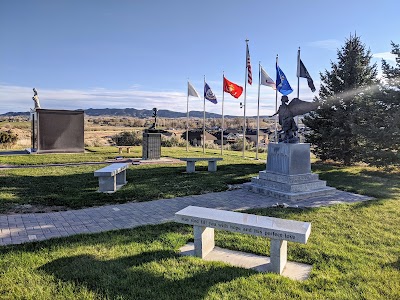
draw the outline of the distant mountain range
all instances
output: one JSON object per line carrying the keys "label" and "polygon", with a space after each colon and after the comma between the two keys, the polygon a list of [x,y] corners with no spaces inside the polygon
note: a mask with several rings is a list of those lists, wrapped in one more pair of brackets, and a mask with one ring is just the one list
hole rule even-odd
{"label": "distant mountain range", "polygon": [[[108,108],[102,109],[95,109],[91,108],[84,111],[87,116],[121,116],[143,118],[153,117],[153,110],[148,110],[144,109],[140,110],[132,108],[118,109],[112,109]],[[168,110],[158,110],[157,115],[158,117],[169,118],[181,118],[186,117],[186,113],[176,112]],[[29,112],[8,112],[0,115],[8,117],[13,116],[29,116]],[[203,111],[189,111],[190,117],[199,118],[203,118]],[[206,118],[221,118],[220,114],[206,112]],[[233,118],[238,116],[226,115],[223,117],[229,118]]]}

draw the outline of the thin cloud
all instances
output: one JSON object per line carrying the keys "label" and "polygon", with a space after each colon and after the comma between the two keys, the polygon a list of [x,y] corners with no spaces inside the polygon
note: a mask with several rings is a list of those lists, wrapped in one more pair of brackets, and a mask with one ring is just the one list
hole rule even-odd
{"label": "thin cloud", "polygon": [[[181,91],[150,91],[138,90],[130,88],[125,90],[110,90],[105,88],[99,87],[84,89],[48,89],[37,86],[41,107],[51,109],[64,109],[69,110],[95,108],[120,108],[151,109],[154,107],[180,112],[186,112],[187,99],[186,88]],[[5,84],[0,84],[0,113],[13,112],[26,112],[33,108],[33,102],[32,100],[33,92],[31,87],[18,86]],[[262,87],[260,97],[260,115],[269,115],[275,112],[275,91],[269,88]],[[243,116],[243,109],[240,108],[240,102],[243,102],[244,98],[236,99],[225,93],[224,114],[229,115]],[[257,114],[257,104],[258,100],[257,85],[248,88],[247,94],[246,107],[246,116],[254,116]],[[221,81],[213,89],[217,96],[218,102],[217,106],[206,101],[206,111],[221,114],[222,90]],[[198,99],[190,96],[189,103],[189,111],[203,111],[203,99]],[[314,97],[305,83],[301,82],[300,91],[300,98],[309,101]],[[318,86],[317,82],[314,83]]]}
{"label": "thin cloud", "polygon": [[396,62],[396,55],[391,53],[392,52],[382,52],[380,53],[376,53],[372,55],[372,57],[380,59],[384,59],[384,60],[392,62]]}
{"label": "thin cloud", "polygon": [[328,40],[324,40],[316,41],[308,43],[308,46],[325,49],[332,51],[336,51],[341,45],[341,41],[333,39],[326,39]]}
{"label": "thin cloud", "polygon": [[[100,108],[124,108],[131,107],[139,109],[150,109],[155,106],[161,109],[167,109],[179,111],[185,111],[186,105],[186,95],[182,92],[169,92],[161,91],[157,92],[132,90],[109,90],[102,88],[95,88],[86,90],[64,89],[48,89],[36,87],[42,108],[57,109],[77,109]],[[0,84],[0,113],[12,111],[29,111],[33,106],[32,98],[33,94],[32,88],[28,87]]]}

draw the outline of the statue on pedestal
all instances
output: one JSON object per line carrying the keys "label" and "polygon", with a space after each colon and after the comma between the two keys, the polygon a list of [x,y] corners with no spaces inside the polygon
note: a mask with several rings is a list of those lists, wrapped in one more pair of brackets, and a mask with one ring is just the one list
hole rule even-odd
{"label": "statue on pedestal", "polygon": [[294,120],[294,116],[302,115],[313,110],[317,108],[318,104],[317,102],[309,102],[303,101],[297,98],[292,99],[292,100],[288,105],[289,99],[285,94],[281,99],[282,103],[277,111],[272,117],[278,114],[279,116],[279,123],[282,128],[283,137],[279,137],[279,142],[288,143],[298,143],[299,139],[297,133],[298,128]]}
{"label": "statue on pedestal", "polygon": [[156,129],[157,121],[157,108],[153,108],[153,117],[155,118],[154,121],[154,122],[151,127],[147,128],[150,129]]}
{"label": "statue on pedestal", "polygon": [[32,98],[33,102],[34,100],[34,106],[35,104],[34,110],[39,109],[41,108],[38,95],[37,91],[34,87],[33,89],[34,95]]}

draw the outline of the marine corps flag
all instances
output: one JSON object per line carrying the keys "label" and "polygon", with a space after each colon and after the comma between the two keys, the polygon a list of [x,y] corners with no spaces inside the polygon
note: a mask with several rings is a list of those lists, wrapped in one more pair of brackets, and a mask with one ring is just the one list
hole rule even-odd
{"label": "marine corps flag", "polygon": [[224,92],[230,93],[233,97],[238,98],[240,97],[243,91],[243,88],[240,86],[231,82],[224,77],[223,78],[223,82]]}

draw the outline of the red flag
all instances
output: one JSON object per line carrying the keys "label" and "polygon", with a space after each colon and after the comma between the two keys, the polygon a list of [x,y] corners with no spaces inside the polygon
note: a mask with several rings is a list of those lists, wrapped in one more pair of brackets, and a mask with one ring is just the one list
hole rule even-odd
{"label": "red flag", "polygon": [[246,53],[246,65],[248,78],[248,82],[251,86],[252,84],[252,72],[251,68],[250,57],[248,45],[246,45],[247,50]]}
{"label": "red flag", "polygon": [[243,91],[243,88],[240,86],[231,82],[224,77],[224,83],[223,81],[224,87],[224,92],[226,92],[230,93],[233,97],[238,98],[240,97]]}

